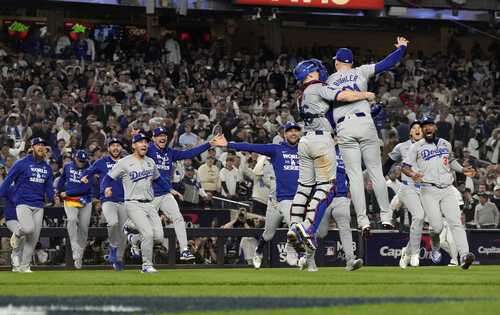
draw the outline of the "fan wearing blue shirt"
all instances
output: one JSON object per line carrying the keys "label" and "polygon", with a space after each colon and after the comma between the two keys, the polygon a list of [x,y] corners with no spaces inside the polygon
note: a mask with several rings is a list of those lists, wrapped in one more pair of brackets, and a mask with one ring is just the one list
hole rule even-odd
{"label": "fan wearing blue shirt", "polygon": [[[46,161],[47,147],[46,141],[39,137],[31,139],[31,146],[32,154],[28,155],[15,163],[8,173],[6,178],[0,187],[0,198],[12,198],[11,202],[15,205],[17,220],[19,223],[11,237],[10,242],[12,248],[22,253],[22,257],[20,260],[19,267],[13,271],[27,273],[31,272],[30,266],[35,247],[39,239],[43,218],[44,206],[47,200],[52,204],[54,199],[52,170]],[[14,188],[10,188],[13,184]]]}

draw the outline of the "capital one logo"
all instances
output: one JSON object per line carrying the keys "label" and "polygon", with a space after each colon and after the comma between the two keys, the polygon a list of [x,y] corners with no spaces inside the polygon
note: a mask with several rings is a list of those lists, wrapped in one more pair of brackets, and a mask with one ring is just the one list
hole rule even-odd
{"label": "capital one logo", "polygon": [[[381,247],[379,252],[381,256],[386,257],[392,257],[395,259],[401,257],[402,253],[402,249],[400,248],[391,248],[388,246],[384,246],[382,247]],[[422,259],[430,259],[431,251],[426,249],[426,248],[421,247],[419,251],[419,258]]]}

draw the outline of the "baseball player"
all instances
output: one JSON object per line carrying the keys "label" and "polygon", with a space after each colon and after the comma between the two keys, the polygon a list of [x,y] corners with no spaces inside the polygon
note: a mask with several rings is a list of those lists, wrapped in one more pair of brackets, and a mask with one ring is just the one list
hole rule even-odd
{"label": "baseball player", "polygon": [[153,181],[160,178],[160,173],[153,159],[146,156],[148,149],[148,143],[149,139],[142,133],[137,133],[132,138],[132,143],[133,153],[117,161],[111,170],[104,179],[102,186],[105,187],[104,193],[106,198],[111,198],[114,194],[112,181],[121,180],[123,184],[124,198],[124,204],[127,215],[131,220],[140,234],[142,257],[143,262],[141,272],[144,273],[154,273],[158,272],[153,266],[153,248],[154,242],[161,243],[164,236],[162,223],[153,203],[154,196],[153,185]]}
{"label": "baseball player", "polygon": [[[435,134],[437,129],[433,119],[427,117],[421,122],[424,138],[412,144],[403,165],[402,171],[416,183],[420,184],[422,207],[435,234],[440,234],[443,228],[443,215],[447,222],[457,246],[460,257],[460,262],[462,269],[468,269],[475,259],[474,255],[470,253],[465,231],[461,222],[458,201],[452,187],[454,179],[452,170],[463,173],[467,176],[474,176],[475,172],[473,167],[462,167],[454,157],[450,142],[441,138],[437,138]],[[433,262],[438,262],[442,256],[433,244],[432,257]]]}
{"label": "baseball player", "polygon": [[[353,102],[361,100],[374,100],[374,94],[370,92],[360,92],[331,87],[322,82],[328,75],[325,67],[319,60],[311,59],[300,62],[294,69],[294,75],[297,81],[303,84],[302,92],[299,102],[299,114],[304,123],[304,134],[301,138],[298,145],[299,166],[299,175],[297,192],[294,197],[291,209],[291,225],[287,235],[288,241],[293,244],[300,239],[304,239],[309,247],[315,249],[314,240],[307,231],[313,221],[316,208],[320,201],[325,199],[334,182],[336,165],[331,121],[326,117],[331,107],[331,103],[344,104],[340,102]],[[314,188],[314,195],[311,194]]]}
{"label": "baseball player", "polygon": [[[346,175],[344,164],[338,144],[335,148],[337,162],[335,187],[329,192],[327,198],[322,201],[318,206],[318,210],[314,219],[312,226],[311,233],[322,239],[327,235],[331,217],[336,221],[343,250],[344,250],[346,263],[345,271],[353,271],[363,267],[363,260],[358,258],[354,255],[353,240],[350,225],[350,200],[348,196],[349,188],[349,180]],[[302,257],[299,263],[300,268],[313,272],[318,270],[315,263],[315,252],[308,249],[305,256]]]}
{"label": "baseball player", "polygon": [[[358,224],[362,229],[365,235],[369,234],[370,228],[370,223],[366,213],[366,207],[362,166],[362,160],[366,167],[369,177],[373,184],[377,200],[381,210],[381,218],[384,228],[392,228],[392,212],[389,205],[387,187],[383,176],[379,140],[376,127],[370,113],[370,104],[365,100],[353,101],[333,109],[333,119],[336,125],[336,131],[350,183],[351,197],[357,214]],[[375,75],[390,69],[398,63],[404,55],[408,41],[402,37],[398,37],[396,45],[397,49],[380,62],[353,68],[353,52],[346,48],[340,48],[335,55],[335,66],[337,71],[328,78],[327,82],[328,86],[337,89],[360,91],[366,91],[369,79]]]}
{"label": "baseball player", "polygon": [[211,143],[206,143],[189,150],[181,151],[167,147],[167,129],[160,127],[153,130],[153,142],[148,146],[147,156],[154,160],[162,179],[153,181],[154,196],[153,205],[155,209],[163,212],[173,223],[180,249],[180,260],[185,261],[190,261],[195,259],[195,257],[188,248],[187,236],[184,218],[180,212],[177,202],[171,192],[171,179],[173,170],[172,163],[180,160],[189,159],[199,155],[210,148],[211,144],[221,140],[223,136],[216,136]]}
{"label": "baseball player", "polygon": [[[451,230],[447,224],[446,220],[443,220],[443,229],[439,236],[440,243],[440,247],[448,253],[451,259],[448,266],[455,267],[459,265],[458,260],[458,252]],[[461,211],[464,204],[463,199],[461,194],[455,186],[451,186],[457,199]]]}
{"label": "baseball player", "polygon": [[[255,152],[270,157],[275,177],[275,194],[271,194],[267,204],[265,223],[265,229],[259,240],[255,253],[253,264],[256,269],[260,268],[262,261],[264,245],[274,237],[276,230],[284,220],[288,227],[290,223],[290,208],[292,204],[292,200],[297,190],[297,183],[299,176],[299,158],[297,154],[300,135],[301,127],[295,123],[289,122],[284,127],[284,141],[279,144],[256,144],[229,142],[227,146],[230,149],[241,151]],[[287,249],[288,253],[292,249]],[[287,256],[287,262],[289,257]]]}
{"label": "baseball player", "polygon": [[[424,220],[424,211],[420,199],[420,184],[413,182],[412,178],[403,173],[401,176],[401,185],[396,197],[406,206],[412,217],[408,244],[403,248],[399,264],[402,269],[407,268],[409,264],[413,267],[419,267],[419,259],[420,245]],[[410,126],[410,139],[395,146],[393,150],[389,153],[389,157],[384,166],[384,173],[388,173],[391,167],[396,163],[406,160],[410,148],[412,144],[422,139],[423,135],[420,122],[415,120]]]}
{"label": "baseball player", "polygon": [[106,220],[109,241],[110,245],[107,257],[115,270],[120,271],[124,269],[123,259],[124,252],[126,245],[126,239],[121,230],[127,220],[127,216],[124,204],[123,185],[121,180],[112,181],[111,186],[113,193],[111,197],[107,198],[104,193],[106,188],[103,184],[105,176],[120,159],[123,146],[120,140],[116,138],[111,138],[108,143],[108,155],[96,161],[84,172],[83,183],[88,183],[88,177],[93,178],[96,174],[99,178],[100,184],[99,196],[101,203],[103,214]]}
{"label": "baseball player", "polygon": [[72,250],[72,255],[74,262],[75,269],[82,269],[83,254],[87,244],[88,234],[88,230],[90,222],[92,208],[91,197],[92,199],[91,182],[82,183],[82,177],[89,166],[88,159],[88,154],[83,150],[78,150],[75,154],[74,161],[65,165],[60,178],[57,184],[57,191],[64,202],[64,208],[67,218],[67,228]]}
{"label": "baseball player", "polygon": [[[7,198],[9,193],[12,193],[12,201],[16,206],[16,214],[19,225],[12,227],[14,231],[10,240],[11,247],[15,250],[19,249],[19,253],[23,252],[17,271],[24,273],[31,273],[30,265],[35,248],[38,241],[43,219],[44,206],[47,197],[48,203],[53,203],[54,199],[53,180],[52,171],[49,165],[45,160],[47,151],[46,146],[46,141],[39,137],[31,139],[31,148],[33,152],[22,159],[17,161],[9,171],[6,178],[0,187],[0,197]],[[14,188],[10,187],[14,184]]]}

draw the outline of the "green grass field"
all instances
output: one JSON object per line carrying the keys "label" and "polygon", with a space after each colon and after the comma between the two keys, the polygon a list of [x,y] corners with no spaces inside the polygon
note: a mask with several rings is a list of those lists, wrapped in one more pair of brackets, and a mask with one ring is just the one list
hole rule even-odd
{"label": "green grass field", "polygon": [[[155,301],[168,301],[167,297],[188,297],[187,302],[179,302],[174,299],[173,303],[190,304],[196,307],[198,298],[206,297],[223,306],[190,312],[185,310],[182,314],[302,314],[394,314],[433,314],[443,315],[452,314],[500,314],[500,266],[472,266],[471,270],[465,271],[458,268],[442,267],[422,267],[405,270],[393,267],[366,267],[356,272],[348,273],[341,268],[320,268],[319,272],[313,273],[303,272],[293,269],[224,269],[162,270],[157,274],[141,274],[133,269],[118,273],[111,271],[39,271],[32,274],[0,273],[0,297],[11,296],[24,296],[20,300],[28,300],[34,296],[89,296],[101,298],[120,296],[128,296],[128,301],[141,300],[141,297],[164,297]],[[323,301],[327,300],[344,301],[327,306],[311,307],[314,303],[307,299],[321,296]],[[272,309],[275,301],[280,301],[286,305],[308,301],[307,307],[281,308]],[[259,297],[250,301],[251,305],[241,306],[237,299],[218,301],[224,297],[251,297]],[[387,297],[396,297],[418,298],[421,300],[397,303]],[[371,298],[380,298],[377,303]],[[156,310],[165,310],[159,305]],[[351,302],[348,298],[358,298]],[[276,297],[276,299],[261,299],[266,298]],[[441,298],[434,301],[430,298]],[[65,297],[64,301],[72,301]],[[251,308],[258,305],[259,309]],[[149,303],[155,303],[153,298]],[[138,311],[143,314],[148,312]]]}

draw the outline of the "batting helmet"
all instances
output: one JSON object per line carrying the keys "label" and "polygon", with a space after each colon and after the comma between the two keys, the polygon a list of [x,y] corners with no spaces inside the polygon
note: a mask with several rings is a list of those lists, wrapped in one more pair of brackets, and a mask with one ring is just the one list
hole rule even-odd
{"label": "batting helmet", "polygon": [[294,76],[297,81],[303,81],[309,74],[314,72],[318,72],[320,81],[325,81],[328,77],[328,72],[326,68],[320,60],[316,59],[309,59],[301,62],[295,67],[294,72]]}

